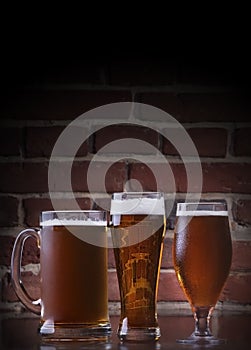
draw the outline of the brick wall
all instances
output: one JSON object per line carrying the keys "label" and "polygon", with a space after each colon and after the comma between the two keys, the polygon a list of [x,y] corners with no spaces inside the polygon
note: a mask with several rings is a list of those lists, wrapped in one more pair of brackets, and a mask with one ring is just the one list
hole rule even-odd
{"label": "brick wall", "polygon": [[[41,76],[35,81],[13,87],[10,83],[2,94],[0,140],[0,267],[1,292],[0,301],[0,310],[10,310],[19,309],[20,305],[12,289],[10,281],[10,257],[15,237],[22,228],[37,225],[39,211],[52,209],[48,188],[48,163],[53,146],[59,135],[69,123],[81,114],[91,109],[108,103],[132,101],[149,104],[166,111],[182,123],[197,147],[201,159],[203,175],[203,189],[202,198],[226,200],[228,204],[233,244],[233,260],[230,274],[220,298],[221,305],[233,309],[242,309],[251,307],[251,141],[251,120],[250,93],[221,70],[217,70],[217,74],[207,70],[163,61],[128,61],[119,60],[111,62],[84,62],[71,69],[65,67],[48,75],[43,80]],[[146,128],[119,125],[101,130],[89,137],[79,150],[73,165],[72,180],[74,192],[81,209],[97,208],[88,191],[86,176],[87,169],[94,154],[106,144],[117,138],[130,137],[148,141],[164,155],[169,162],[175,178],[177,200],[184,198],[186,190],[186,175],[176,149],[162,136]],[[145,190],[155,190],[156,184],[149,168],[144,164],[129,157],[113,162],[111,154],[105,153],[97,166],[97,173],[101,171],[107,161],[113,163],[106,177],[106,192],[122,191],[127,180],[137,179]],[[177,306],[182,305],[185,299],[174,274],[171,253],[173,234],[172,220],[169,218],[159,285],[158,301],[173,303]],[[34,297],[39,297],[39,251],[32,240],[28,240],[24,249],[23,264],[23,281]],[[113,253],[109,250],[109,302],[119,302],[119,297]],[[54,194],[59,206],[66,209],[72,207],[72,196],[63,190]],[[168,191],[165,174],[153,155],[146,154],[144,159],[151,160],[162,175],[161,182],[164,192]],[[96,196],[107,202],[97,178]],[[68,160],[66,152],[59,164],[64,175],[64,163]]]}

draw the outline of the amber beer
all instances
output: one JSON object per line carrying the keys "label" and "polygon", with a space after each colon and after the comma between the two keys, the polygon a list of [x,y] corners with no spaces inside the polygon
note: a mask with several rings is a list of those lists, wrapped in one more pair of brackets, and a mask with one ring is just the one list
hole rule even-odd
{"label": "amber beer", "polygon": [[[114,246],[114,252],[121,299],[121,309],[120,322],[118,330],[118,335],[121,340],[155,340],[159,338],[160,332],[156,315],[156,307],[158,283],[165,231],[164,200],[161,194],[151,193],[146,194],[132,193],[127,193],[123,194],[117,194],[113,197],[111,209],[112,217],[112,238]],[[151,209],[156,205],[155,209],[151,213]],[[139,196],[142,200],[137,200]],[[149,215],[145,214],[149,211]]]}
{"label": "amber beer", "polygon": [[[177,221],[175,229],[173,252],[175,270],[179,281],[193,309],[204,307],[213,308],[217,301],[229,273],[231,263],[232,249],[227,211],[208,211],[207,208],[200,208],[200,204],[198,210],[194,209],[187,211],[181,209],[177,211]],[[209,202],[208,206],[213,206]]]}
{"label": "amber beer", "polygon": [[[55,324],[83,324],[87,325],[104,324],[108,322],[107,299],[107,250],[103,247],[92,245],[80,239],[70,232],[73,231],[80,237],[83,231],[83,226],[66,227],[62,226],[44,226],[41,235],[41,249],[40,253],[41,269],[41,279],[46,282],[42,284],[41,292],[42,308],[42,322],[53,318]],[[99,226],[85,226],[84,229],[95,235],[100,235],[100,239],[105,239],[105,227]]]}
{"label": "amber beer", "polygon": [[[108,314],[107,269],[107,220],[105,211],[53,211],[49,212],[42,212],[40,223],[40,231],[33,229],[26,229],[19,234],[15,243],[12,255],[12,279],[14,288],[19,298],[29,310],[41,315],[40,333],[48,340],[88,340],[100,339],[108,335],[111,329]],[[20,263],[22,256],[22,248],[25,240],[31,236],[37,240],[40,252],[41,299],[34,301],[24,289],[20,279]]]}

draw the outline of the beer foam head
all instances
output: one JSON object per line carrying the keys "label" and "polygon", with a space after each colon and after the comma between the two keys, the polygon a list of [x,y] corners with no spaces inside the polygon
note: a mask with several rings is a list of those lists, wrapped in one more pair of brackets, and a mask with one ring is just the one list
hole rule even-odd
{"label": "beer foam head", "polygon": [[164,196],[155,197],[150,195],[142,196],[135,194],[130,196],[129,192],[127,197],[125,193],[125,198],[123,198],[123,193],[117,193],[111,202],[111,215],[124,215],[122,214],[135,215],[137,214],[142,215],[164,215],[165,213]]}
{"label": "beer foam head", "polygon": [[205,202],[201,203],[178,203],[177,205],[177,209],[176,216],[228,216],[228,211],[223,209],[226,209],[226,205],[224,203],[208,202]]}
{"label": "beer foam head", "polygon": [[41,221],[40,224],[40,226],[44,227],[49,226],[106,226],[108,222],[104,221],[94,221],[90,219],[86,220],[67,220],[53,219],[51,220]]}
{"label": "beer foam head", "polygon": [[99,211],[47,211],[42,213],[40,221],[40,226],[44,227],[47,226],[106,226],[107,224],[106,216],[105,212]]}

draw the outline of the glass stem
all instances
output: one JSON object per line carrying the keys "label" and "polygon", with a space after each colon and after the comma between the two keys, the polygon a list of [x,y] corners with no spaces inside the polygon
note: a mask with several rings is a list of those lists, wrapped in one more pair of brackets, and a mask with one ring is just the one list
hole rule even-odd
{"label": "glass stem", "polygon": [[194,335],[197,336],[201,336],[203,337],[208,336],[212,336],[209,325],[210,321],[210,318],[213,308],[209,307],[195,307],[194,310],[195,328]]}

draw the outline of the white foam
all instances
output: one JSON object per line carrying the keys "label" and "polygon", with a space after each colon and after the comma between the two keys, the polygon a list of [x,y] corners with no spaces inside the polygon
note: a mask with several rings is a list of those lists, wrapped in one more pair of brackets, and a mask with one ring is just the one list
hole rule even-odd
{"label": "white foam", "polygon": [[106,221],[98,220],[97,221],[89,219],[85,220],[81,220],[67,219],[69,220],[63,219],[64,220],[56,219],[57,218],[49,220],[48,220],[40,222],[40,224],[42,227],[55,226],[106,226],[107,224],[107,222]]}
{"label": "white foam", "polygon": [[226,211],[221,211],[203,210],[193,210],[195,211],[189,210],[191,211],[178,210],[176,215],[179,216],[228,216],[228,212]]}
{"label": "white foam", "polygon": [[122,214],[135,215],[133,214],[147,215],[151,214],[152,215],[163,215],[165,214],[165,210],[164,199],[163,197],[159,198],[127,198],[126,200],[120,199],[113,199],[111,202],[111,214],[113,215],[117,214],[122,215]]}

